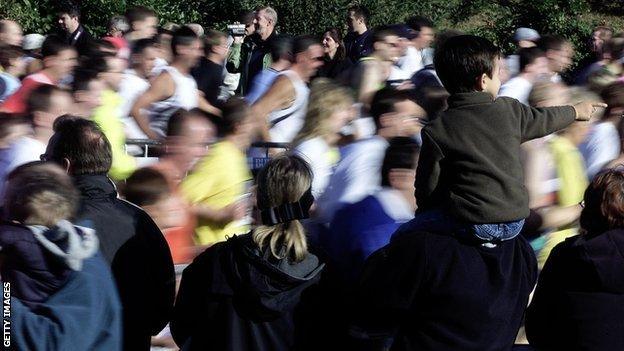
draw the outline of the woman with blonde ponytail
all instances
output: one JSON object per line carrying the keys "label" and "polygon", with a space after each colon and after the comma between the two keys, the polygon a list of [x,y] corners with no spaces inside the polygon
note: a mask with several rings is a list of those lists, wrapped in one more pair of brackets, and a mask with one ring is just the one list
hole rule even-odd
{"label": "woman with blonde ponytail", "polygon": [[313,176],[310,167],[299,155],[281,154],[272,159],[259,173],[256,181],[257,203],[261,221],[260,225],[250,233],[229,238],[226,242],[217,243],[200,255],[184,271],[170,329],[177,344],[184,350],[292,350],[295,346],[295,336],[300,334],[299,321],[306,318],[298,313],[295,321],[294,312],[300,305],[301,296],[305,289],[318,283],[323,266],[316,256],[308,252],[306,234],[300,221],[309,217],[309,211],[314,199],[311,188]]}

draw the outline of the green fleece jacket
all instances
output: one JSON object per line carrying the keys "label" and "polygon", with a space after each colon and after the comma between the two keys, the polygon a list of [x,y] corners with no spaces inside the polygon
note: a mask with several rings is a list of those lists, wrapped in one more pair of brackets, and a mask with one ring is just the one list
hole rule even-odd
{"label": "green fleece jacket", "polygon": [[528,193],[524,185],[523,172],[520,157],[520,143],[547,135],[564,128],[574,122],[576,116],[575,109],[571,106],[543,108],[533,108],[522,104],[515,99],[503,97],[494,100],[490,94],[483,92],[453,94],[449,97],[447,110],[422,130],[423,143],[418,164],[415,193],[419,212],[441,207],[458,219],[473,223],[498,223],[514,221],[529,217]]}

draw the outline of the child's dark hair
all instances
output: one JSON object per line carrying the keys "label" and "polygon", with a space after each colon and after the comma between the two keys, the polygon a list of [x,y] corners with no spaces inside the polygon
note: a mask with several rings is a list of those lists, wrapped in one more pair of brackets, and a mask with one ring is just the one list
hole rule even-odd
{"label": "child's dark hair", "polygon": [[479,78],[484,74],[492,77],[496,62],[500,58],[501,54],[500,49],[487,39],[471,35],[461,35],[450,38],[436,51],[434,59],[434,64],[439,77],[445,87],[451,94],[458,93],[475,91],[475,86]]}
{"label": "child's dark hair", "polygon": [[136,171],[127,179],[124,187],[123,188],[123,193],[126,199],[127,200],[139,206],[146,206],[155,204],[159,201],[168,197],[171,196],[171,190],[166,178],[161,172],[151,168],[143,168]]}

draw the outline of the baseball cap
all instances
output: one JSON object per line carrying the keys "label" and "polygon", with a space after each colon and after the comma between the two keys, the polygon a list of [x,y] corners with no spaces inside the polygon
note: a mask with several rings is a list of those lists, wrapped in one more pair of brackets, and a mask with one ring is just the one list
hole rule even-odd
{"label": "baseball cap", "polygon": [[514,39],[516,42],[525,41],[536,41],[540,39],[540,35],[539,34],[536,30],[529,28],[521,27],[516,30],[514,35]]}
{"label": "baseball cap", "polygon": [[46,37],[40,34],[29,34],[25,36],[24,35],[22,46],[23,50],[33,50],[41,48],[43,43]]}

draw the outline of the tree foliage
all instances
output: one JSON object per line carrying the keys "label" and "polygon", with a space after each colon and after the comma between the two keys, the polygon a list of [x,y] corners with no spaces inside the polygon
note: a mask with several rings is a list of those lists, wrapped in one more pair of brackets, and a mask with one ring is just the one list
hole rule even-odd
{"label": "tree foliage", "polygon": [[[524,26],[531,27],[542,33],[556,33],[569,38],[582,53],[586,51],[587,39],[595,25],[609,25],[618,31],[624,28],[624,21],[620,17],[624,12],[619,0],[542,0],[538,1],[510,0],[493,1],[487,0],[424,0],[416,1],[394,0],[359,0],[359,4],[366,6],[373,15],[371,21],[372,26],[401,22],[410,16],[418,14],[431,18],[440,30],[454,28],[489,38],[507,51],[511,50],[511,38],[516,27]],[[252,9],[267,2],[256,0],[83,0],[78,2],[82,10],[83,21],[89,30],[97,34],[104,34],[108,20],[112,15],[123,13],[127,7],[138,5],[150,6],[157,12],[162,23],[199,23],[207,27],[221,29],[238,18],[242,11]],[[278,31],[294,34],[319,33],[328,27],[335,26],[345,29],[345,10],[352,4],[351,0],[273,0],[268,2],[279,14]],[[21,23],[27,33],[48,33],[56,27],[56,6],[61,0],[0,0],[0,17],[13,19]]]}

